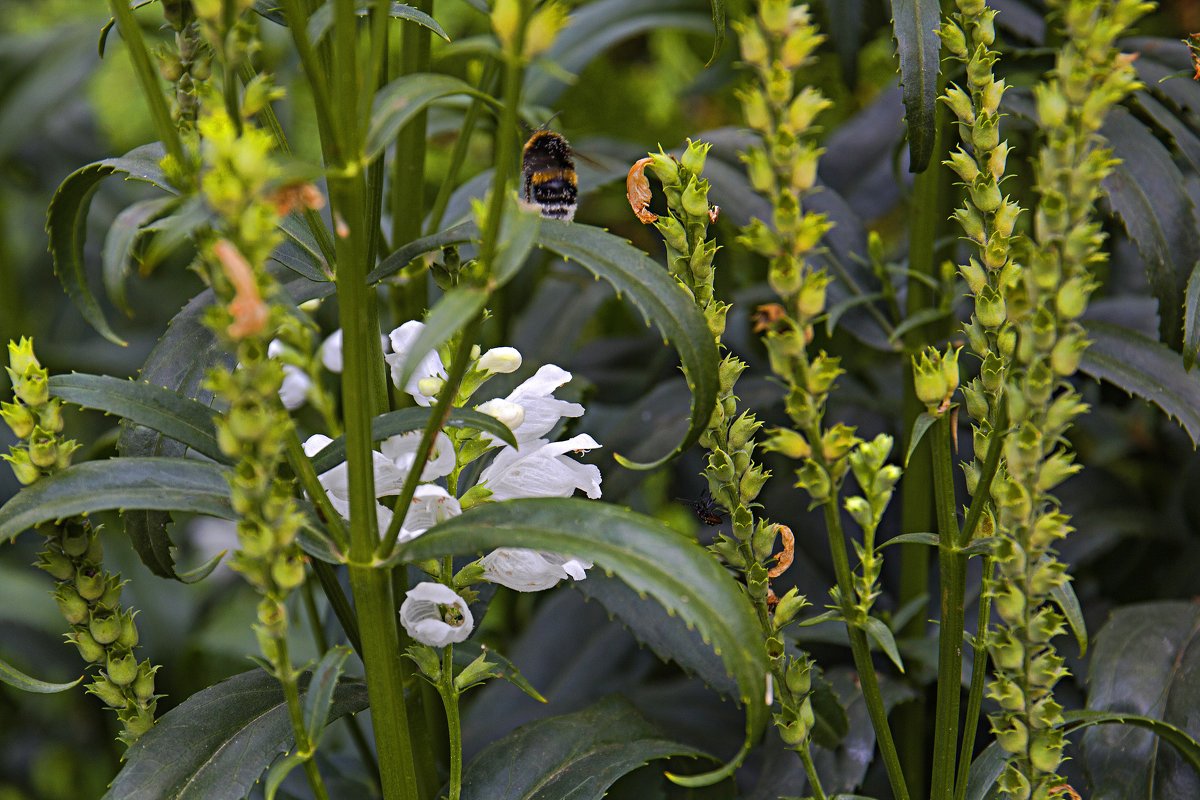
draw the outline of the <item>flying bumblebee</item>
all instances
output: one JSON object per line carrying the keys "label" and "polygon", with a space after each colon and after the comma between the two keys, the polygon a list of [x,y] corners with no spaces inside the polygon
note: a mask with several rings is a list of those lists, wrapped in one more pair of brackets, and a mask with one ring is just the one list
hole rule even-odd
{"label": "flying bumblebee", "polygon": [[538,210],[543,217],[569,221],[573,219],[577,206],[577,176],[571,149],[565,138],[556,132],[544,130],[536,130],[524,145],[522,158],[523,196],[525,204]]}

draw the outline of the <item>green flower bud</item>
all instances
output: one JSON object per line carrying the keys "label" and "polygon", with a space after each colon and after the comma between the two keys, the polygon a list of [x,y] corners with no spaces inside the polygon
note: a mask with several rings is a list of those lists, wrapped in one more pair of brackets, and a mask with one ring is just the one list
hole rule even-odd
{"label": "green flower bud", "polygon": [[738,241],[752,251],[760,255],[771,257],[778,255],[781,247],[778,236],[760,219],[754,218],[738,237]]}
{"label": "green flower bud", "polygon": [[154,724],[154,705],[152,702],[147,708],[132,706],[118,712],[118,718],[125,729],[121,737],[123,741],[135,740],[151,729]]}
{"label": "green flower bud", "polygon": [[999,109],[1002,98],[1007,86],[1004,80],[991,80],[989,74],[989,78],[982,87],[981,92],[981,108],[990,115],[996,115]]}
{"label": "green flower bud", "polygon": [[993,45],[995,40],[995,30],[994,21],[996,13],[996,9],[984,8],[978,13],[973,15],[973,20],[975,24],[975,38],[985,45],[989,47]]}
{"label": "green flower bud", "polygon": [[695,176],[699,176],[703,172],[708,152],[711,148],[711,144],[698,141],[693,141],[689,139],[688,144],[681,158],[681,165]]}
{"label": "green flower bud", "polygon": [[837,378],[845,372],[840,367],[840,358],[828,356],[823,351],[813,358],[805,377],[805,389],[814,396],[820,396],[829,392]]}
{"label": "green flower bud", "polygon": [[796,473],[798,478],[796,486],[807,491],[815,502],[822,503],[828,501],[832,488],[829,476],[823,468],[814,460],[810,458],[805,460],[804,464]]}
{"label": "green flower bud", "polygon": [[1038,117],[1044,130],[1063,127],[1066,123],[1069,107],[1067,99],[1062,93],[1051,86],[1043,83],[1034,87],[1035,103]]}
{"label": "green flower bud", "polygon": [[757,466],[745,470],[739,482],[739,493],[743,505],[747,505],[756,499],[766,481],[770,477],[770,473]]}
{"label": "green flower bud", "polygon": [[770,35],[781,37],[791,29],[792,25],[790,17],[791,3],[787,0],[763,0],[759,9],[759,18],[765,32]]}
{"label": "green flower bud", "polygon": [[650,153],[649,156],[652,160],[648,168],[655,174],[664,188],[677,188],[681,186],[680,180],[679,163],[671,156],[661,152],[657,153]]}
{"label": "green flower bud", "polygon": [[56,434],[61,433],[64,426],[64,422],[62,414],[62,402],[57,398],[52,398],[44,405],[38,409],[38,425],[47,431]]}
{"label": "green flower bud", "polygon": [[1007,752],[1013,754],[1022,753],[1025,749],[1029,740],[1027,727],[1019,719],[1007,718],[1008,726],[995,730],[996,739],[1002,748]]}
{"label": "green flower bud", "polygon": [[139,636],[135,621],[136,611],[124,611],[121,616],[121,632],[116,641],[116,644],[124,649],[131,650],[138,644]]}
{"label": "green flower bud", "polygon": [[774,428],[769,431],[768,435],[762,443],[762,448],[769,452],[778,452],[793,460],[809,457],[811,453],[811,448],[803,435],[793,430],[782,428]]}
{"label": "green flower bud", "polygon": [[976,296],[975,309],[975,315],[979,322],[986,328],[997,328],[1003,324],[1007,317],[1006,303],[1004,297],[994,288],[990,286],[984,286]]}
{"label": "green flower bud", "polygon": [[817,270],[808,273],[804,278],[797,299],[797,310],[799,314],[801,325],[824,312],[827,300],[827,288],[833,279],[823,270]]}
{"label": "green flower bud", "polygon": [[303,560],[298,556],[294,555],[289,557],[275,561],[271,567],[272,580],[285,592],[296,588],[304,582],[305,570]]}
{"label": "green flower bud", "polygon": [[41,476],[41,471],[30,460],[28,449],[14,447],[10,447],[10,454],[0,454],[0,458],[8,462],[17,480],[23,485],[29,485],[37,481]]}
{"label": "green flower bud", "polygon": [[744,412],[731,426],[728,440],[730,449],[737,451],[743,450],[762,426],[752,413]]}
{"label": "green flower bud", "polygon": [[1077,276],[1064,283],[1059,289],[1055,298],[1056,309],[1063,318],[1070,320],[1078,318],[1086,308],[1089,297],[1098,285],[1087,276]]}
{"label": "green flower bud", "polygon": [[811,190],[815,183],[817,174],[819,156],[824,152],[823,148],[816,147],[806,142],[798,151],[795,157],[791,177],[791,185],[797,191],[802,193]]}
{"label": "green flower bud", "polygon": [[740,159],[747,165],[747,173],[752,186],[758,193],[773,193],[775,188],[775,174],[767,155],[763,149],[755,147],[740,155]]}
{"label": "green flower bud", "polygon": [[807,64],[817,46],[823,41],[824,37],[816,34],[811,27],[801,26],[786,37],[782,48],[781,59],[784,66],[790,70],[794,70]]}
{"label": "green flower bud", "polygon": [[1027,370],[1024,385],[1024,393],[1034,403],[1043,404],[1049,401],[1050,395],[1053,390],[1055,377],[1053,372],[1045,360],[1038,360]]}
{"label": "green flower bud", "polygon": [[1039,731],[1035,734],[1029,747],[1029,757],[1032,767],[1036,770],[1043,773],[1055,773],[1062,761],[1063,740],[1061,731],[1050,729]]}
{"label": "green flower bud", "polygon": [[742,105],[743,115],[749,128],[759,131],[764,132],[773,130],[774,126],[770,110],[766,96],[759,89],[749,89],[736,94]]}
{"label": "green flower bud", "polygon": [[951,20],[945,19],[937,32],[944,48],[953,56],[960,59],[965,59],[968,53],[965,35],[960,27]]}
{"label": "green flower bud", "polygon": [[9,369],[18,376],[43,370],[34,352],[32,339],[28,337],[21,337],[19,341],[8,341]]}
{"label": "green flower bud", "polygon": [[107,645],[116,641],[122,632],[123,622],[120,616],[108,610],[101,608],[97,608],[90,613],[89,630],[94,639],[102,645]]}
{"label": "green flower bud", "polygon": [[769,59],[769,50],[765,39],[756,26],[748,24],[744,25],[735,23],[735,28],[738,34],[740,49],[743,60],[748,64],[758,66],[765,65]]}
{"label": "green flower bud", "polygon": [[686,252],[688,245],[686,233],[681,223],[674,217],[670,215],[662,215],[653,223],[663,236],[667,246],[678,252]]}
{"label": "green flower bud", "polygon": [[709,206],[707,197],[708,193],[708,181],[699,179],[694,174],[682,193],[682,206],[685,213],[694,218],[707,218]]}
{"label": "green flower bud", "polygon": [[832,106],[832,102],[823,96],[819,90],[811,87],[806,87],[791,101],[786,114],[786,122],[791,131],[797,134],[806,132],[818,114]]}
{"label": "green flower bud", "polygon": [[972,318],[969,324],[965,326],[964,331],[971,348],[976,354],[983,355],[989,350],[989,343],[985,330],[977,319]]}
{"label": "green flower bud", "polygon": [[873,512],[869,503],[865,498],[858,496],[852,496],[845,499],[843,505],[845,509],[859,526],[865,530],[875,528],[875,523]]}
{"label": "green flower bud", "polygon": [[71,578],[75,572],[75,565],[61,550],[51,547],[41,552],[36,566],[60,581],[65,581]]}
{"label": "green flower bud", "polygon": [[810,605],[804,596],[799,594],[797,589],[793,587],[779,599],[774,611],[773,618],[774,630],[780,630],[795,618],[796,614]]}
{"label": "green flower bud", "polygon": [[88,620],[89,612],[89,603],[81,597],[73,586],[64,583],[58,585],[54,594],[54,598],[64,619],[72,625],[79,625]]}
{"label": "green flower bud", "polygon": [[53,434],[36,425],[29,439],[29,456],[32,463],[36,466],[46,468],[54,466],[58,458],[57,439]]}
{"label": "green flower bud", "polygon": [[980,476],[979,461],[973,462],[962,462],[960,465],[964,474],[964,482],[968,495],[973,496],[977,489]]}
{"label": "green flower bud", "polygon": [[976,119],[973,125],[972,133],[974,146],[981,151],[988,152],[999,145],[999,114],[981,114]]}
{"label": "green flower bud", "polygon": [[1008,629],[1001,629],[994,634],[991,651],[995,665],[1001,670],[1014,671],[1023,668],[1025,651],[1024,647]]}
{"label": "green flower bud", "polygon": [[1003,384],[1004,372],[1004,365],[994,353],[987,353],[982,364],[980,375],[983,385],[986,391],[994,393],[1000,390]]}
{"label": "green flower bud", "polygon": [[950,85],[940,99],[951,109],[960,122],[971,126],[975,121],[975,111],[970,95],[955,84]]}
{"label": "green flower bud", "polygon": [[138,667],[138,673],[133,683],[132,687],[135,695],[139,701],[144,702],[148,701],[154,696],[155,680],[155,674],[160,667],[151,665],[150,660],[144,660]]}
{"label": "green flower bud", "polygon": [[[988,157],[987,166],[988,171],[996,180],[1000,180],[1005,171],[1007,158],[1010,148],[1007,142],[1000,142],[991,152]],[[1005,234],[1006,236],[1011,234],[1011,230]],[[1014,218],[1017,212],[1013,212]]]}
{"label": "green flower bud", "polygon": [[978,209],[986,213],[994,212],[999,208],[1002,198],[998,183],[989,175],[982,174],[971,184],[970,189],[972,200]]}
{"label": "green flower bud", "polygon": [[981,244],[986,241],[984,221],[973,206],[964,206],[955,210],[953,216],[959,223],[967,237],[976,242]]}
{"label": "green flower bud", "polygon": [[37,371],[26,374],[14,373],[14,371],[9,373],[13,380],[13,390],[15,397],[27,406],[39,407],[49,401],[48,375],[43,371]]}
{"label": "green flower bud", "polygon": [[935,348],[928,347],[918,356],[912,356],[912,363],[914,375],[915,392],[918,398],[931,413],[935,412],[949,393],[949,387],[940,365],[941,356]]}
{"label": "green flower bud", "polygon": [[96,566],[88,565],[77,570],[75,577],[75,587],[80,596],[84,599],[90,601],[98,600],[104,592],[106,584],[106,574]]}
{"label": "green flower bud", "polygon": [[4,402],[0,404],[0,417],[18,439],[28,439],[38,422],[31,411],[21,404]]}
{"label": "green flower bud", "polygon": [[102,674],[86,687],[87,692],[96,696],[107,705],[113,708],[123,708],[129,703],[123,690]]}
{"label": "green flower bud", "polygon": [[963,393],[968,414],[974,419],[982,421],[988,419],[990,411],[990,405],[979,378],[962,386]]}
{"label": "green flower bud", "polygon": [[133,654],[127,651],[120,655],[116,655],[114,651],[109,651],[106,666],[107,676],[111,682],[121,687],[128,686],[134,682],[138,674],[137,662]]}
{"label": "green flower bud", "polygon": [[803,657],[792,660],[788,666],[785,675],[785,682],[788,689],[795,697],[805,697],[811,690],[811,679],[812,663],[809,659]]}
{"label": "green flower bud", "polygon": [[826,431],[822,438],[822,451],[827,462],[834,462],[844,457],[855,447],[862,442],[855,434],[855,428],[841,423],[838,423]]}
{"label": "green flower bud", "polygon": [[995,608],[1003,620],[1010,626],[1016,626],[1022,621],[1026,606],[1026,599],[1017,586],[1004,586],[994,593]]}
{"label": "green flower bud", "polygon": [[106,659],[106,649],[95,640],[85,627],[76,627],[65,638],[76,646],[82,658],[89,663],[100,663]]}
{"label": "green flower bud", "polygon": [[961,179],[966,184],[973,184],[981,173],[974,158],[959,146],[943,164],[951,168]]}
{"label": "green flower bud", "polygon": [[1061,393],[1053,402],[1047,412],[1045,420],[1045,428],[1048,435],[1055,435],[1059,432],[1066,429],[1076,417],[1088,410],[1087,404],[1083,403],[1075,393]]}

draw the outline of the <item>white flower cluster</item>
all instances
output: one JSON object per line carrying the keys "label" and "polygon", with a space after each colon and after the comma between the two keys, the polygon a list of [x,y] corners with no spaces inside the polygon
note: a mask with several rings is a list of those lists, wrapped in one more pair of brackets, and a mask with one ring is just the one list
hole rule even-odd
{"label": "white flower cluster", "polygon": [[[496,418],[512,430],[518,445],[514,448],[486,432],[481,435],[487,449],[499,448],[477,482],[491,491],[491,500],[540,497],[569,497],[580,489],[592,500],[601,497],[599,468],[577,462],[568,455],[601,447],[586,433],[555,443],[546,438],[563,418],[583,415],[583,405],[556,399],[553,393],[572,379],[570,373],[554,365],[545,365],[506,396],[475,405],[475,409]],[[416,641],[437,647],[466,639],[474,625],[467,603],[447,585],[424,581],[408,592],[401,608],[401,622]],[[584,580],[592,562],[525,549],[500,548],[483,558],[484,579],[520,591],[541,591],[552,587],[565,578]],[[400,529],[399,542],[411,541],[436,523],[462,513],[460,502],[437,482],[461,467],[453,440],[445,433],[438,433],[429,461],[421,468],[420,483]],[[400,387],[403,367],[425,324],[413,320],[398,327],[385,338],[384,349],[394,383],[423,407],[434,404],[448,372],[436,349],[422,355],[406,383]],[[417,431],[387,438],[373,454],[376,497],[397,496],[414,464],[421,433]],[[520,353],[512,347],[496,347],[478,356],[470,368],[478,377],[517,371],[523,362]],[[336,512],[349,519],[348,467],[344,462],[318,476]],[[298,368],[285,364],[285,383],[280,395],[288,409],[301,405],[309,390],[308,376]],[[321,363],[332,372],[342,371],[342,331],[331,335],[320,347]],[[313,435],[303,445],[310,458],[332,442],[327,436]],[[389,507],[376,503],[379,529],[385,530],[393,520]]]}

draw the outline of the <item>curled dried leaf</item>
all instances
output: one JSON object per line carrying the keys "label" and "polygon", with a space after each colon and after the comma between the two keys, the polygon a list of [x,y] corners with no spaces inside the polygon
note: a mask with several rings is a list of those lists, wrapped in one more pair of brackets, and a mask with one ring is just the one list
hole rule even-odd
{"label": "curled dried leaf", "polygon": [[789,527],[784,525],[777,525],[777,530],[782,542],[783,550],[775,556],[776,564],[768,572],[768,578],[773,579],[783,574],[793,564],[795,539],[793,533]]}
{"label": "curled dried leaf", "polygon": [[658,216],[652,212],[648,208],[652,195],[648,179],[644,173],[646,167],[652,162],[652,158],[647,157],[639,160],[631,167],[627,175],[627,198],[634,213],[643,224],[650,224],[658,220]]}
{"label": "curled dried leaf", "polygon": [[287,215],[298,208],[313,210],[319,210],[325,206],[325,197],[315,185],[309,182],[305,182],[281,187],[272,194],[271,201],[274,205],[277,214],[282,217]]}
{"label": "curled dried leaf", "polygon": [[265,330],[269,316],[269,310],[261,295],[251,265],[233,243],[225,239],[219,239],[213,246],[213,253],[220,264],[224,273],[234,288],[235,296],[227,308],[235,320],[227,329],[227,334],[236,340],[260,334]]}

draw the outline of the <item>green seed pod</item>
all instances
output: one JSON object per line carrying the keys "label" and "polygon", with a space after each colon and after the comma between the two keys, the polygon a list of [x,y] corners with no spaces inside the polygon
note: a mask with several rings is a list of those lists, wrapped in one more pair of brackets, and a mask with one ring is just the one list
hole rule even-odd
{"label": "green seed pod", "polygon": [[1018,719],[1010,718],[1006,720],[1008,726],[995,730],[996,740],[1005,751],[1011,754],[1023,753],[1029,741],[1028,730],[1024,724]]}
{"label": "green seed pod", "polygon": [[796,697],[806,696],[811,691],[811,676],[812,662],[802,656],[792,660],[788,666],[785,675],[785,682],[789,691]]}
{"label": "green seed pod", "polygon": [[100,663],[106,659],[106,649],[96,641],[85,627],[78,626],[73,629],[72,633],[65,638],[76,646],[82,658],[89,663]]}
{"label": "green seed pod", "polygon": [[92,683],[87,686],[86,691],[98,697],[107,705],[113,708],[123,708],[129,703],[122,688],[110,681],[102,672]]}
{"label": "green seed pod", "polygon": [[986,286],[976,295],[975,316],[985,328],[997,328],[1004,323],[1007,318],[1006,302],[1003,296],[994,287]]}
{"label": "green seed pod", "polygon": [[683,191],[682,200],[682,207],[685,213],[695,218],[707,218],[709,206],[707,197],[708,191],[708,181],[697,179],[694,175]]}
{"label": "green seed pod", "polygon": [[18,439],[24,440],[30,436],[37,422],[32,412],[26,407],[18,403],[0,402],[0,417]]}
{"label": "green seed pod", "polygon": [[981,174],[970,186],[971,198],[977,208],[985,213],[991,213],[998,209],[1002,201],[1002,197],[998,183],[989,175]]}
{"label": "green seed pod", "polygon": [[58,585],[54,594],[54,598],[64,619],[69,623],[73,625],[81,624],[88,620],[89,614],[89,603],[83,599],[72,585],[63,583]]}
{"label": "green seed pod", "polygon": [[961,123],[968,125],[973,125],[975,121],[975,110],[969,94],[956,85],[951,84],[940,99],[949,107]]}
{"label": "green seed pod", "polygon": [[24,404],[31,407],[37,408],[49,401],[48,375],[42,370],[23,374],[18,373],[13,382],[13,391],[16,398]]}
{"label": "green seed pod", "polygon": [[965,280],[972,294],[978,294],[987,284],[987,275],[982,265],[974,258],[970,258],[967,264],[960,267],[959,271]]}
{"label": "green seed pod", "polygon": [[711,144],[697,141],[693,142],[689,138],[687,146],[681,158],[681,163],[684,169],[690,171],[693,175],[698,176],[702,174],[705,165],[707,154],[711,148]]}
{"label": "green seed pod", "polygon": [[798,478],[796,486],[807,491],[814,501],[820,503],[826,502],[830,498],[831,486],[830,477],[822,467],[810,458],[805,460],[804,464],[796,473]]}
{"label": "green seed pod", "polygon": [[965,59],[968,52],[965,35],[960,27],[951,20],[946,18],[937,32],[944,48],[953,56],[960,59]]}
{"label": "green seed pod", "polygon": [[949,389],[945,376],[942,372],[940,363],[941,357],[934,348],[930,347],[921,353],[919,357],[913,356],[912,361],[916,397],[925,405],[927,410],[933,411],[937,409],[948,395]]}
{"label": "green seed pod", "polygon": [[101,569],[88,565],[77,570],[75,576],[75,587],[79,595],[84,599],[90,601],[98,600],[104,594],[107,575]]}
{"label": "green seed pod", "polygon": [[1036,732],[1029,746],[1029,758],[1032,766],[1037,770],[1044,773],[1054,773],[1061,763],[1063,746],[1062,735],[1060,731],[1048,729]]}
{"label": "green seed pod", "polygon": [[91,613],[89,623],[89,630],[93,638],[102,645],[107,645],[117,641],[122,631],[123,621],[117,614],[102,608],[96,608]]}
{"label": "green seed pod", "polygon": [[275,561],[271,567],[272,580],[285,592],[296,588],[304,582],[305,572],[303,561],[296,555],[288,558]]}
{"label": "green seed pod", "polygon": [[136,612],[130,610],[122,613],[121,618],[122,625],[121,632],[116,641],[117,645],[128,650],[132,650],[138,643],[139,639],[139,635],[135,621]]}
{"label": "green seed pod", "polygon": [[43,429],[36,425],[29,439],[29,459],[35,466],[46,468],[54,466],[58,459],[58,445],[56,437],[51,433]]}
{"label": "green seed pod", "polygon": [[137,676],[138,670],[137,662],[133,654],[127,651],[120,654],[110,650],[107,658],[106,669],[109,680],[118,686],[125,687],[133,683]]}
{"label": "green seed pod", "polygon": [[799,594],[797,589],[793,587],[779,599],[774,611],[773,620],[775,629],[780,630],[795,618],[796,614],[809,605],[805,597]]}
{"label": "green seed pod", "polygon": [[133,683],[132,687],[135,694],[139,701],[144,702],[148,701],[154,696],[155,680],[155,674],[159,668],[150,664],[149,660],[144,660],[138,667],[138,674]]}
{"label": "green seed pod", "polygon": [[75,572],[75,566],[71,560],[57,548],[51,547],[41,552],[36,566],[45,571],[58,580],[63,581],[71,579]]}

